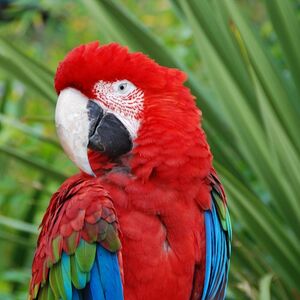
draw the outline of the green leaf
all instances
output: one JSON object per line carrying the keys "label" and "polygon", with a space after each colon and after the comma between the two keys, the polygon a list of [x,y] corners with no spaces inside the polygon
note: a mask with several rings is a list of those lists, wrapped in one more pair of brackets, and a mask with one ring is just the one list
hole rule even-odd
{"label": "green leaf", "polygon": [[40,160],[37,159],[30,155],[24,153],[19,150],[13,149],[7,146],[2,145],[1,147],[0,145],[0,153],[5,154],[5,155],[15,159],[46,174],[56,180],[60,181],[64,181],[68,176],[68,175],[63,173],[63,172],[53,169],[53,167]]}
{"label": "green leaf", "polygon": [[278,74],[278,73],[266,52],[260,40],[256,37],[238,8],[234,2],[226,0],[225,2],[242,36],[246,46],[254,68],[255,69],[262,84],[274,106],[278,115],[286,128],[293,139],[293,143],[296,145],[298,150],[300,150],[300,141],[298,137],[298,129],[300,125],[300,119],[293,105],[293,101],[290,100],[290,96],[288,92],[288,87],[285,83],[285,81],[282,76]]}
{"label": "green leaf", "polygon": [[40,94],[44,99],[49,100],[53,105],[56,100],[56,96],[53,90],[53,86],[46,82],[41,78],[39,73],[31,73],[30,70],[26,70],[19,65],[12,59],[6,57],[0,54],[0,64],[1,68],[5,70],[11,77],[19,80],[34,91]]}
{"label": "green leaf", "polygon": [[53,72],[48,69],[43,65],[32,58],[30,56],[26,55],[10,42],[7,38],[3,37],[0,37],[0,52],[2,52],[4,56],[6,56],[11,59],[19,65],[23,70],[27,70],[40,76],[48,85],[52,87],[53,85],[54,72]]}
{"label": "green leaf", "polygon": [[274,258],[272,262],[273,268],[279,272],[285,279],[287,284],[291,287],[296,287],[297,285],[295,278],[299,277],[299,271],[295,264],[299,255],[298,243],[285,232],[278,220],[274,219],[272,215],[267,209],[238,179],[231,175],[229,171],[217,165],[217,169],[220,173],[227,190],[234,201],[230,202],[230,209],[237,216],[239,220],[245,227],[250,229],[248,232],[267,253],[271,252]]}
{"label": "green leaf", "polygon": [[294,79],[294,83],[298,90],[298,98],[300,94],[299,80],[300,82],[300,56],[299,52],[300,38],[300,23],[295,9],[293,9],[291,1],[287,1],[277,0],[272,1],[264,0],[273,25],[279,39],[281,47],[285,53],[285,59],[286,59]]}
{"label": "green leaf", "polygon": [[0,215],[0,224],[8,227],[14,229],[32,234],[37,234],[38,232],[37,227],[31,224],[15,219],[11,218],[6,216]]}
{"label": "green leaf", "polygon": [[0,114],[0,125],[1,123],[7,126],[15,128],[28,135],[36,138],[42,141],[50,144],[56,147],[61,148],[60,144],[54,139],[43,134],[31,127],[21,122],[16,119],[9,117],[3,114]]}
{"label": "green leaf", "polygon": [[271,286],[271,282],[274,275],[272,274],[267,274],[262,277],[259,282],[259,295],[258,299],[261,300],[271,300],[271,290],[270,292]]}

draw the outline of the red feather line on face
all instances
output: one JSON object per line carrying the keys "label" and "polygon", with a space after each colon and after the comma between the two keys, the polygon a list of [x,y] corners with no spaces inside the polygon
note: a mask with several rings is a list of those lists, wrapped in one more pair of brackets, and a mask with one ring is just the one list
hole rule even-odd
{"label": "red feather line on face", "polygon": [[[143,110],[143,106],[144,94],[142,90],[136,88],[130,93],[126,95],[114,95],[114,91],[113,86],[115,84],[110,82],[98,81],[94,87],[94,92],[97,98],[96,99],[100,101],[105,107],[110,109],[115,112],[119,112],[125,116],[136,119],[137,120],[141,119]],[[117,82],[123,82],[122,81]]]}

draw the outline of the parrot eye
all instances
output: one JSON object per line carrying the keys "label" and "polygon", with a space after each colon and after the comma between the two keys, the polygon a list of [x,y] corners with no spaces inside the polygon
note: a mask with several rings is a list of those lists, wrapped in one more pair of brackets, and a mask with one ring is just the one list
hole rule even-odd
{"label": "parrot eye", "polygon": [[136,87],[136,86],[129,81],[125,80],[121,80],[123,81],[116,81],[114,84],[114,89],[116,93],[122,95],[126,95],[130,93],[137,88]]}
{"label": "parrot eye", "polygon": [[118,87],[118,91],[121,92],[125,91],[127,86],[127,83],[121,83]]}

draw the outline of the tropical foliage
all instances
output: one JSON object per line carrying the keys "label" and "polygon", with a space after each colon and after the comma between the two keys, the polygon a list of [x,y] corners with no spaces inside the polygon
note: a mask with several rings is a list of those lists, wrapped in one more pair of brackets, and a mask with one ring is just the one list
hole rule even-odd
{"label": "tropical foliage", "polygon": [[0,299],[24,299],[30,274],[30,265],[36,239],[37,227],[51,195],[65,178],[76,171],[62,152],[56,140],[53,118],[56,97],[53,88],[53,75],[58,62],[68,50],[78,44],[98,39],[103,43],[115,41],[128,45],[130,49],[143,51],[162,64],[182,69],[190,75],[187,84],[197,98],[197,102],[203,113],[204,125],[215,159],[215,166],[220,174],[228,194],[234,229],[233,254],[227,299],[297,299],[300,295],[299,285],[300,275],[299,261],[300,257],[300,202],[298,194],[300,183],[300,140],[298,136],[300,125],[300,51],[299,1],[293,0],[253,1],[221,0],[166,0],[160,1],[106,0],[56,1],[10,0],[1,2],[0,21],[0,177]]}

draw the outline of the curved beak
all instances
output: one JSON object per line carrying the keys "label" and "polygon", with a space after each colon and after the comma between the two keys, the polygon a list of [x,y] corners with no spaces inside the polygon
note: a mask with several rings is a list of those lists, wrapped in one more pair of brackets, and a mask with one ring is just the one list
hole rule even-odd
{"label": "curved beak", "polygon": [[55,118],[57,133],[62,146],[65,152],[69,157],[81,170],[90,175],[95,176],[88,159],[88,148],[101,152],[110,157],[114,158],[126,153],[131,150],[132,146],[131,136],[127,129],[119,119],[114,114],[109,112],[102,108],[98,102],[89,99],[79,91],[73,88],[66,88],[60,92],[56,107]]}
{"label": "curved beak", "polygon": [[87,106],[89,101],[90,100],[77,90],[72,88],[68,88],[60,92],[57,103],[55,113],[55,120],[57,133],[61,144],[65,152],[69,157],[81,170],[90,175],[95,176],[88,159],[87,150],[89,139],[89,127],[88,110]]}

